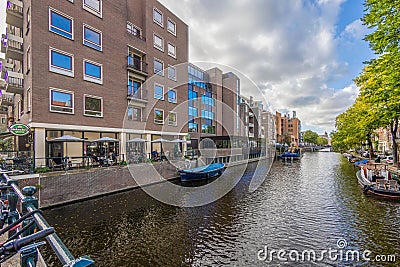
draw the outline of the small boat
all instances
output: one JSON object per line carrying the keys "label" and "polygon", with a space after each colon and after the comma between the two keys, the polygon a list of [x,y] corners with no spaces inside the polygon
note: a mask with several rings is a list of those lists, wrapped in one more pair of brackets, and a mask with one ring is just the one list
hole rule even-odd
{"label": "small boat", "polygon": [[384,198],[396,199],[400,199],[399,185],[397,180],[392,180],[390,172],[386,168],[386,164],[374,164],[368,164],[367,166],[363,166],[360,171],[356,173],[359,185],[362,187],[364,193]]}
{"label": "small boat", "polygon": [[285,152],[281,154],[277,157],[280,159],[285,159],[283,160],[291,159],[295,160],[300,159],[301,155],[300,153],[292,152]]}
{"label": "small boat", "polygon": [[225,164],[223,163],[216,163],[212,164],[196,168],[184,170],[179,170],[181,182],[182,181],[193,181],[197,180],[208,179],[222,174],[225,168]]}

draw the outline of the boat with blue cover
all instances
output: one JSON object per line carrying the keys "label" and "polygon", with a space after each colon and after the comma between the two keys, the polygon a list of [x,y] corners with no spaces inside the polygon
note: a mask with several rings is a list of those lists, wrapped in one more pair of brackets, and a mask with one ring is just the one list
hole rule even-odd
{"label": "boat with blue cover", "polygon": [[300,153],[289,152],[285,152],[281,154],[277,157],[280,159],[300,159],[301,155]]}
{"label": "boat with blue cover", "polygon": [[180,176],[180,180],[183,181],[193,181],[197,180],[208,179],[222,174],[225,168],[225,164],[223,163],[215,163],[213,164],[212,164],[196,168],[184,170],[179,170]]}

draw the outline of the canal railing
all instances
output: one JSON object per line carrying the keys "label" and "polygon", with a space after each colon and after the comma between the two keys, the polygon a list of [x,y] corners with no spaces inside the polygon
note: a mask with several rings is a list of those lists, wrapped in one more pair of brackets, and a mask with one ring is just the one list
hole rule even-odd
{"label": "canal railing", "polygon": [[[39,253],[37,247],[44,243],[34,243],[34,241],[45,238],[58,258],[63,267],[94,267],[94,262],[88,257],[84,256],[76,259],[47,222],[42,213],[38,208],[38,200],[34,195],[38,189],[33,186],[23,187],[22,192],[18,186],[18,181],[10,178],[6,172],[0,172],[0,200],[2,205],[1,209],[0,224],[8,223],[8,226],[0,230],[0,235],[5,234],[8,230],[8,239],[4,244],[0,245],[0,253],[6,253],[5,261],[9,258],[7,253],[12,254],[20,252],[20,267],[34,267],[37,263]],[[40,231],[35,233],[35,228]],[[0,257],[0,263],[2,258]]]}

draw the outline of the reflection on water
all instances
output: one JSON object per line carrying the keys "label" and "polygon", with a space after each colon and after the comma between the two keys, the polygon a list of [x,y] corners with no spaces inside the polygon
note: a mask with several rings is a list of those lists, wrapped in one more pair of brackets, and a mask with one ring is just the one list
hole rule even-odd
{"label": "reflection on water", "polygon": [[[50,224],[54,225],[61,238],[76,256],[88,255],[95,260],[97,266],[265,266],[270,264],[257,260],[257,252],[267,246],[271,249],[279,249],[303,251],[307,249],[320,250],[332,248],[337,249],[336,243],[340,239],[345,239],[348,245],[347,249],[363,251],[367,249],[375,254],[399,254],[400,214],[400,203],[376,199],[363,195],[356,182],[355,169],[344,160],[340,155],[332,153],[307,153],[299,162],[289,163],[275,162],[271,173],[261,187],[253,193],[249,193],[249,187],[254,169],[250,166],[237,186],[226,196],[214,203],[200,208],[177,208],[160,203],[138,190],[46,211],[45,214]],[[322,262],[302,266],[335,266],[339,265],[354,266],[358,263],[341,263],[326,259]],[[55,257],[50,251],[44,251],[44,257],[54,266],[59,266]],[[384,266],[399,266],[392,263]],[[285,266],[296,266],[293,262]],[[275,266],[280,262],[274,262]]]}

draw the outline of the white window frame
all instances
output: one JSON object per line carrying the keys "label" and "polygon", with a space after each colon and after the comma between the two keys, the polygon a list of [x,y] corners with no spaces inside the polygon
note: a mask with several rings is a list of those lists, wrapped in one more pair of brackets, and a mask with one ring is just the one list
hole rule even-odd
{"label": "white window frame", "polygon": [[[53,113],[59,113],[73,115],[75,114],[75,106],[74,93],[73,91],[69,91],[61,89],[50,87],[49,94],[49,111]],[[52,102],[51,104],[52,98],[52,91],[56,91],[61,93],[70,94],[72,95],[72,112],[66,112],[62,111],[52,110]]]}
{"label": "white window frame", "polygon": [[[171,110],[168,114],[168,125],[171,126],[177,126],[177,122],[178,120],[177,116],[177,112],[172,112]],[[175,114],[175,122],[171,121],[170,120],[170,114]]]}
{"label": "white window frame", "polygon": [[[103,65],[99,63],[87,59],[83,59],[83,79],[86,81],[99,84],[103,84]],[[100,79],[96,77],[88,75],[85,72],[85,64],[86,62],[100,67],[101,74],[101,78]]]}
{"label": "white window frame", "polygon": [[[154,48],[155,48],[163,52],[164,52],[164,38],[159,35],[155,33],[153,33],[153,44]],[[158,46],[155,41],[156,36],[157,37],[161,39],[161,44],[162,42],[161,46]]]}
{"label": "white window frame", "polygon": [[[153,65],[153,70],[154,74],[161,75],[159,76],[164,76],[164,61],[161,60],[157,58],[154,58]],[[155,70],[155,66],[154,65],[155,61],[157,61],[162,64],[162,70],[160,72],[156,72]]]}
{"label": "white window frame", "polygon": [[27,49],[26,54],[26,60],[27,68],[26,73],[29,73],[31,69],[31,47],[30,45]]}
{"label": "white window frame", "polygon": [[[50,7],[49,6],[48,19],[49,31],[60,36],[70,40],[74,40],[74,18],[54,8]],[[72,38],[69,38],[51,30],[52,25],[51,22],[51,13],[52,11],[66,18],[71,20],[71,26],[72,34],[71,32]],[[63,31],[62,29],[59,30]]]}
{"label": "white window frame", "polygon": [[[58,49],[51,47],[49,49],[49,71],[52,72],[63,75],[71,77],[74,77],[74,55]],[[51,63],[51,52],[54,51],[58,53],[63,54],[72,58],[72,70],[68,70],[61,68],[57,66],[53,66]]]}
{"label": "white window frame", "polygon": [[[95,96],[87,94],[84,94],[83,97],[83,115],[89,117],[103,118],[104,114],[104,102],[103,97]],[[86,111],[92,112],[96,112],[94,111],[86,110],[86,101],[85,101],[87,97],[89,98],[100,99],[101,101],[101,115],[99,116],[94,115],[86,114]]]}
{"label": "white window frame", "polygon": [[[158,9],[155,7],[153,7],[153,14],[152,12],[153,18],[153,22],[154,22],[158,25],[163,28],[164,26],[164,17],[163,12],[162,12]],[[159,22],[159,21],[155,19],[154,13],[155,11],[161,15],[161,22]]]}
{"label": "white window frame", "polygon": [[[176,59],[177,52],[177,48],[176,45],[172,44],[174,43],[168,42],[168,55]],[[170,50],[170,46],[172,46],[174,48],[175,52],[176,53],[172,53]]]}
{"label": "white window frame", "polygon": [[32,91],[30,86],[27,90],[26,98],[27,102],[27,111],[28,113],[31,112],[32,106]]}
{"label": "white window frame", "polygon": [[[168,73],[168,79],[172,80],[173,81],[177,81],[177,72],[176,67],[172,66],[173,65],[168,65],[168,71],[167,69]],[[169,70],[172,69],[175,71],[175,75],[174,77],[170,76]]]}
{"label": "white window frame", "polygon": [[[103,38],[102,31],[99,30],[87,24],[83,24],[82,37],[82,44],[85,46],[97,51],[103,51]],[[97,44],[85,39],[85,28],[87,28],[99,34],[100,34],[100,50],[94,48],[90,46],[85,44],[85,40],[90,43],[92,43],[96,46],[98,46],[98,44]]]}
{"label": "white window frame", "polygon": [[[156,124],[163,125],[164,123],[165,118],[164,117],[165,113],[163,109],[156,109],[158,108],[154,109],[154,124]],[[156,111],[161,111],[163,115],[163,117],[162,122],[158,121],[156,121]]]}
{"label": "white window frame", "polygon": [[[175,21],[170,18],[168,18],[167,21],[167,31],[173,35],[176,36],[177,34],[177,23],[176,25]],[[168,22],[170,22],[175,25],[175,31],[170,30]]]}
{"label": "white window frame", "polygon": [[[129,21],[127,21],[127,31],[129,34],[139,38],[143,38],[143,31],[142,29],[131,22]],[[139,35],[132,34],[134,33],[132,31],[130,31],[129,32],[128,25],[132,28],[135,28],[139,33]]]}
{"label": "white window frame", "polygon": [[100,11],[97,11],[92,8],[88,5],[85,4],[85,0],[82,0],[83,9],[101,18],[102,18],[102,14],[103,10],[102,6],[103,2],[102,0],[99,0]]}
{"label": "white window frame", "polygon": [[[153,95],[154,99],[164,101],[165,97],[165,90],[164,85],[158,84],[159,83],[154,83],[153,91]],[[157,86],[161,87],[163,91],[162,94],[162,98],[160,98],[156,97],[155,87]]]}
{"label": "white window frame", "polygon": [[[168,102],[171,103],[172,103],[176,104],[177,102],[178,97],[177,90],[175,89],[171,89],[171,87],[168,91]],[[174,91],[175,93],[175,98],[176,96],[175,100],[171,101],[169,97],[169,91]]]}
{"label": "white window frame", "polygon": [[132,113],[133,115],[133,110],[136,109],[140,110],[140,118],[137,120],[135,120],[134,121],[133,116],[130,120],[128,115],[128,120],[131,121],[138,122],[142,122],[142,119],[143,115],[142,117],[143,112],[143,108],[142,107],[134,106],[128,106],[128,109],[132,108],[130,109],[132,109]]}

